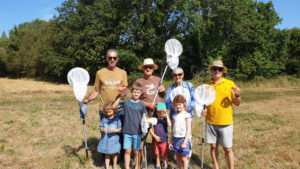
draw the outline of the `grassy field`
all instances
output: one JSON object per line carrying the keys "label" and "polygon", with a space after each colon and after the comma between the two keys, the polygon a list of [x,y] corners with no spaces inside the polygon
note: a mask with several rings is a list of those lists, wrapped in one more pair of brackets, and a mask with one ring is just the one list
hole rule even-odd
{"label": "grassy field", "polygon": [[[98,129],[99,124],[98,103],[94,101],[88,105],[89,110],[86,120],[89,151],[89,159],[85,158],[82,123],[79,117],[78,107],[71,86],[67,85],[60,85],[23,79],[17,80],[0,78],[0,168],[26,169],[37,168],[48,168],[52,169],[59,168],[63,169],[84,168],[100,168],[102,164],[101,158],[101,154],[96,151],[100,136]],[[276,81],[263,85],[241,83],[242,97],[243,102],[239,107],[234,107],[234,147],[236,168],[245,169],[268,169],[272,168],[289,169],[293,169],[300,168],[300,88],[299,83],[291,83],[287,80],[284,82]],[[202,119],[195,118],[193,122],[193,168],[200,168],[201,156],[201,147]],[[205,155],[205,168],[212,168],[212,163],[209,153],[209,146],[206,144]],[[152,149],[150,144],[151,138],[147,139],[149,168],[154,168],[151,155]],[[220,147],[220,168],[226,168],[223,151]],[[174,153],[169,151],[169,159],[171,167],[175,167]],[[88,93],[92,92],[92,87],[89,87]]]}

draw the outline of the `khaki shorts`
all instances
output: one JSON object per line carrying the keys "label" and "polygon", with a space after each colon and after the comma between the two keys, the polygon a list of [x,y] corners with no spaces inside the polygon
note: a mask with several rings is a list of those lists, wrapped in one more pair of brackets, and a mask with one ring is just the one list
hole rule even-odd
{"label": "khaki shorts", "polygon": [[206,126],[206,143],[211,144],[220,144],[225,148],[231,148],[233,144],[233,125],[215,125],[207,123]]}

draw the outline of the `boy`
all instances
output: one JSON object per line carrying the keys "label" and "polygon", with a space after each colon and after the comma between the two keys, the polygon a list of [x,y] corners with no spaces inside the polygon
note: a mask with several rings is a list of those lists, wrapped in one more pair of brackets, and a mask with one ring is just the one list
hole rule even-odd
{"label": "boy", "polygon": [[[124,124],[122,130],[124,138],[123,149],[125,149],[124,162],[125,160],[125,169],[129,169],[130,157],[132,147],[133,148],[134,156],[135,169],[139,169],[139,164],[141,144],[141,139],[142,133],[141,128],[141,124],[140,124],[144,113],[146,113],[146,107],[144,103],[140,100],[139,99],[142,93],[142,85],[139,83],[135,82],[132,86],[132,96],[131,98],[124,101],[120,106],[122,106],[124,111]],[[120,96],[113,105],[119,104],[120,98]]]}
{"label": "boy", "polygon": [[153,137],[152,141],[154,154],[156,157],[156,165],[155,169],[159,169],[160,167],[160,162],[159,157],[160,155],[163,159],[164,165],[164,169],[167,169],[168,167],[167,150],[168,152],[168,133],[167,128],[170,127],[171,127],[171,121],[166,111],[166,107],[165,103],[158,103],[157,106],[157,112],[156,110],[157,116],[157,123],[154,127],[154,129],[152,128],[151,127],[150,132]]}

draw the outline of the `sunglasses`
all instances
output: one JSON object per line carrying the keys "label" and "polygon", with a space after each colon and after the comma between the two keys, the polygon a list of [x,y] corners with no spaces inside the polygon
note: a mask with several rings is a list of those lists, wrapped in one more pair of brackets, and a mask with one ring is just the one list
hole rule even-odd
{"label": "sunglasses", "polygon": [[180,77],[184,74],[182,73],[178,73],[180,74],[173,74],[173,77],[178,77],[176,76]]}
{"label": "sunglasses", "polygon": [[109,55],[108,59],[111,60],[117,60],[119,58],[117,57],[110,57]]}
{"label": "sunglasses", "polygon": [[147,69],[153,69],[153,66],[144,66],[145,71]]}
{"label": "sunglasses", "polygon": [[213,71],[217,71],[218,69],[219,72],[223,72],[224,68],[220,68],[214,67],[212,69]]}

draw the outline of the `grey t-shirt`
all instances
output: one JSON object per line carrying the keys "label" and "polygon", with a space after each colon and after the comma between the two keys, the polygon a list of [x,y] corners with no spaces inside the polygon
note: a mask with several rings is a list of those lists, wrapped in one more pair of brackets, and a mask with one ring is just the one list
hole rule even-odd
{"label": "grey t-shirt", "polygon": [[141,124],[140,124],[144,113],[146,113],[146,108],[145,104],[141,101],[140,100],[136,102],[135,102],[130,99],[126,99],[122,104],[122,105],[124,112],[124,122],[122,130],[122,132],[127,134],[142,135],[141,126]]}

